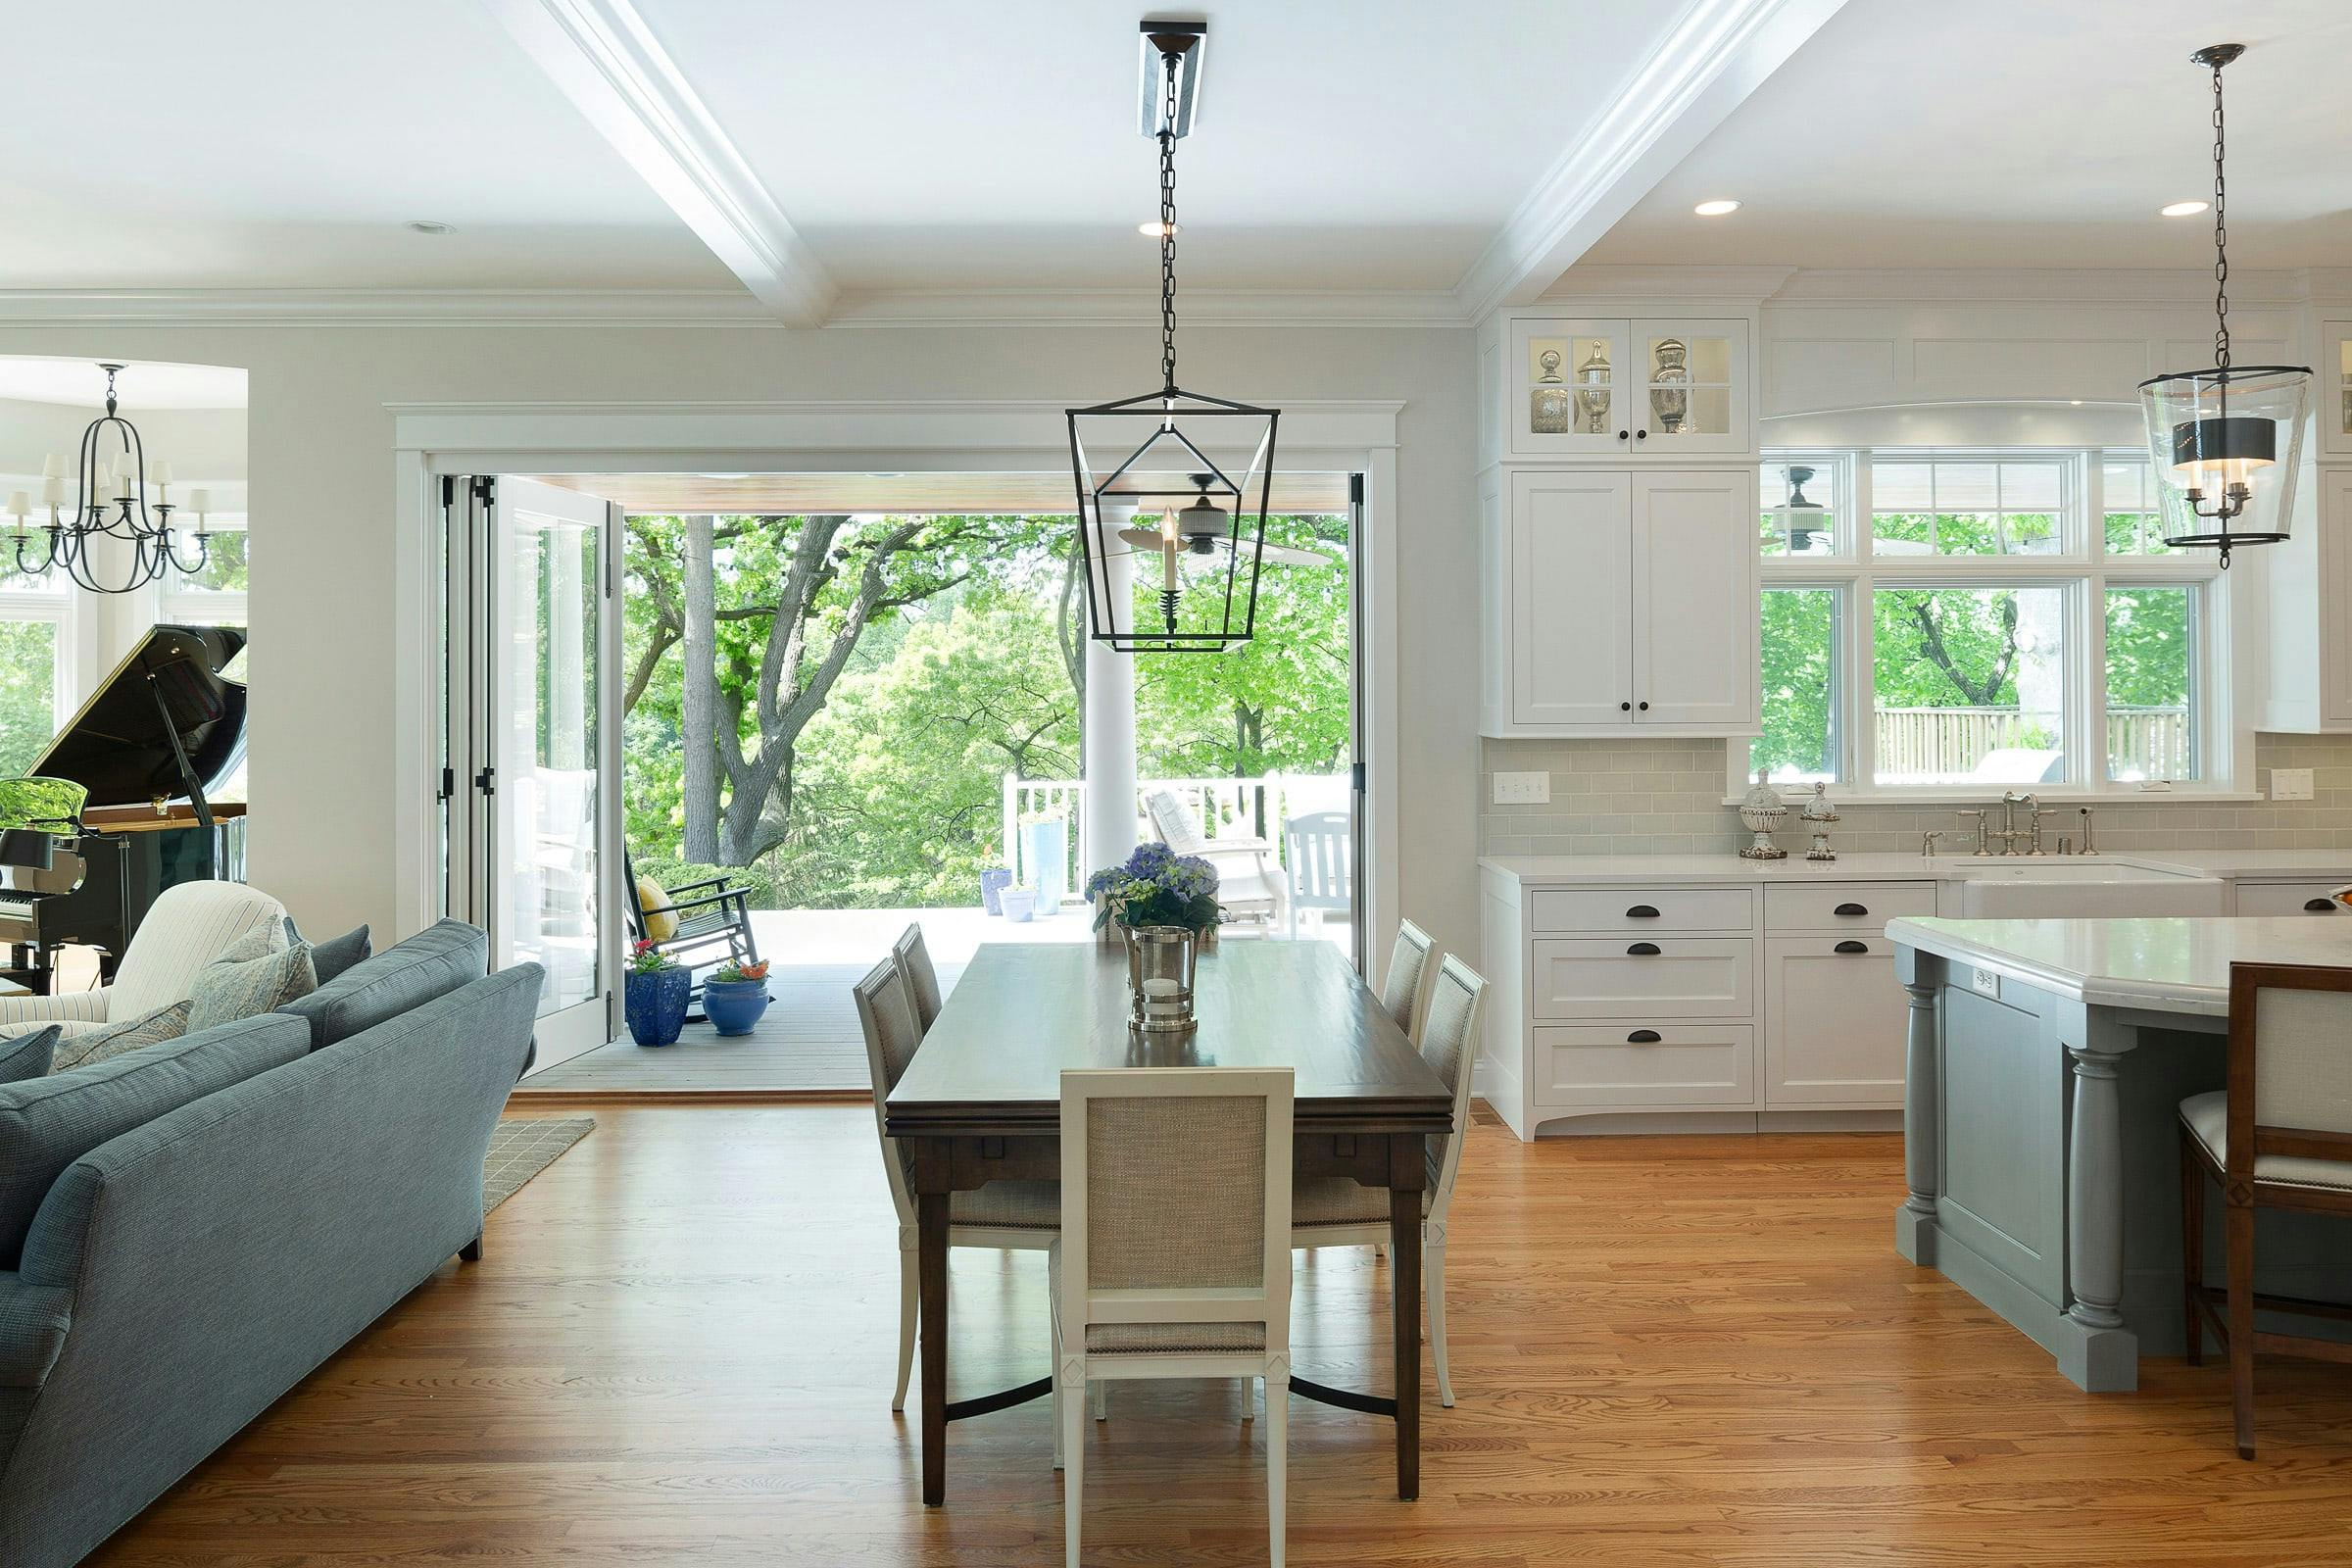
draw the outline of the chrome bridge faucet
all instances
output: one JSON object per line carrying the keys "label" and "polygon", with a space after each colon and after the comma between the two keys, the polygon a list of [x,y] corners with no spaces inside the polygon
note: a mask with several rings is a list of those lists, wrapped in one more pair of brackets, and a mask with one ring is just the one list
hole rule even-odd
{"label": "chrome bridge faucet", "polygon": [[[2057,808],[2042,806],[2035,795],[2005,791],[2001,799],[2002,814],[2000,828],[1990,827],[1988,808],[1967,808],[1954,813],[1965,821],[1973,821],[1976,843],[1974,856],[2039,857],[2049,854],[2043,847],[2042,818],[2057,814]],[[1936,833],[1924,836],[1922,855],[1932,855]],[[2086,853],[2097,853],[2088,848],[2089,811],[2082,809]],[[2018,809],[2026,807],[2026,825],[2019,826]],[[1996,852],[1990,847],[1996,839],[2002,847]],[[2018,847],[2022,840],[2028,847],[2021,851]]]}

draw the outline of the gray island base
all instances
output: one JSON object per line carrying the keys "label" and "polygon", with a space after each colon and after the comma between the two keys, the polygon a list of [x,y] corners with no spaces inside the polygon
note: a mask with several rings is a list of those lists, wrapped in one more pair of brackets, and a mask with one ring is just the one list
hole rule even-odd
{"label": "gray island base", "polygon": [[[2228,972],[2231,960],[2352,965],[2352,932],[2341,923],[2293,917],[1991,920],[1903,919],[1886,927],[1909,1002],[1904,1121],[1907,1197],[1896,1212],[1896,1250],[1916,1265],[1934,1267],[2053,1354],[2063,1375],[2089,1392],[2133,1391],[2140,1354],[2178,1356],[2185,1351],[2177,1108],[2183,1097],[2224,1087]],[[2283,1296],[2352,1303],[2352,1224],[2328,1216],[2264,1211],[2257,1222],[2257,1290]],[[2220,1279],[2219,1203],[2209,1209],[2208,1279]]]}

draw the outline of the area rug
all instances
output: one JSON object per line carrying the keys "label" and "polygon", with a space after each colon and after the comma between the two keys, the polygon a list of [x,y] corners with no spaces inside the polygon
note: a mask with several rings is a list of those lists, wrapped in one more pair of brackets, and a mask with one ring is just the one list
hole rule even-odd
{"label": "area rug", "polygon": [[485,1159],[483,1177],[483,1205],[485,1213],[498,1206],[592,1131],[596,1124],[592,1116],[561,1118],[519,1117],[501,1118],[496,1128]]}

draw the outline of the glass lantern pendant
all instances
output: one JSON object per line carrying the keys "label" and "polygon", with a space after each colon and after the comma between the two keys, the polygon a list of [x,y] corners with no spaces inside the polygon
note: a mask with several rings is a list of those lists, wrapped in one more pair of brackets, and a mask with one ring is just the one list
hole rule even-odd
{"label": "glass lantern pendant", "polygon": [[2210,368],[2162,374],[2140,384],[2139,392],[2168,545],[2217,548],[2225,569],[2235,547],[2287,539],[2302,435],[2311,393],[2312,373],[2308,367],[2233,366],[2229,333],[2223,69],[2244,52],[2238,43],[2202,48],[2190,58],[2212,73],[2216,308],[2216,364]]}

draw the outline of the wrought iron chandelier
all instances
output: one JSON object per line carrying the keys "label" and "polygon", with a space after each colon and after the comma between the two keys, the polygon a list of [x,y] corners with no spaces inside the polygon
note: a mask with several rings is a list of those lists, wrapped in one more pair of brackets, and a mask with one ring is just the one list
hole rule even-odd
{"label": "wrought iron chandelier", "polygon": [[2245,50],[2232,42],[2198,50],[2190,59],[2211,70],[2214,188],[2216,364],[2210,368],[2158,375],[2138,387],[2168,544],[2177,547],[2216,547],[2225,569],[2237,546],[2279,542],[2287,539],[2303,428],[2311,394],[2312,372],[2308,367],[2232,365],[2229,324],[2223,71]]}
{"label": "wrought iron chandelier", "polygon": [[[1145,21],[1141,26],[1143,63],[1142,132],[1157,140],[1160,202],[1155,231],[1160,243],[1161,386],[1127,400],[1066,410],[1093,639],[1126,652],[1219,652],[1249,640],[1253,632],[1279,411],[1182,390],[1176,377],[1175,143],[1192,128],[1206,24]],[[1153,558],[1158,569],[1145,598],[1115,564]],[[1219,462],[1212,452],[1250,452],[1246,466]]]}
{"label": "wrought iron chandelier", "polygon": [[[204,490],[191,492],[197,518],[194,561],[181,560],[171,522],[175,507],[169,501],[170,466],[157,466],[157,500],[151,507],[146,498],[147,474],[143,445],[136,427],[119,415],[115,379],[124,365],[100,364],[107,376],[104,414],[86,428],[79,447],[75,502],[73,511],[62,520],[63,466],[53,458],[44,476],[44,503],[49,513],[45,553],[34,561],[22,492],[13,498],[16,570],[24,576],[42,576],[61,568],[75,585],[98,595],[134,592],[171,572],[191,576],[203,571],[209,560],[209,533],[205,527]],[[108,539],[127,547],[127,562],[119,571],[91,559],[92,546]],[[120,444],[121,458],[109,458],[107,448]]]}

